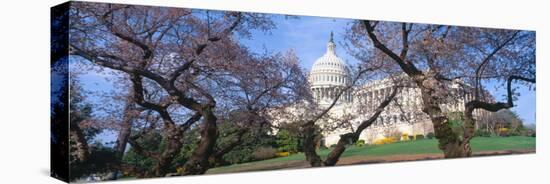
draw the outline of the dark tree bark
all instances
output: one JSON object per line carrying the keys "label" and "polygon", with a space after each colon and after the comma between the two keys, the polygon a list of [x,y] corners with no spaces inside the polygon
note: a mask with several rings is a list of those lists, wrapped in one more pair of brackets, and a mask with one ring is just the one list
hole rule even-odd
{"label": "dark tree bark", "polygon": [[181,175],[198,174],[203,174],[209,167],[208,160],[218,136],[217,125],[217,119],[213,111],[215,105],[208,105],[199,111],[186,122],[180,126],[177,126],[173,121],[165,106],[158,110],[159,113],[165,122],[164,129],[164,134],[166,135],[167,145],[164,152],[160,155],[160,159],[157,165],[156,170],[158,176],[164,176],[168,171],[168,167],[174,158],[181,149],[183,145],[181,140],[185,131],[195,122],[202,118],[201,137],[196,149],[194,150],[192,155],[184,165],[184,171]]}
{"label": "dark tree bark", "polygon": [[305,124],[304,124],[302,128],[303,134],[303,148],[306,159],[309,163],[311,167],[318,167],[323,166],[323,161],[317,153],[316,150],[316,144],[317,130],[315,126],[315,121],[310,121]]}
{"label": "dark tree bark", "polygon": [[[467,154],[468,150],[471,150],[469,146],[462,143],[457,134],[453,131],[451,126],[450,126],[448,117],[445,115],[439,105],[440,104],[438,95],[436,95],[434,89],[427,85],[428,87],[424,86],[420,87],[422,95],[423,102],[423,106],[422,111],[427,114],[430,118],[434,127],[435,136],[438,140],[438,147],[443,151],[445,158],[450,158],[465,157],[470,155]],[[435,82],[435,78],[430,80]],[[437,84],[441,85],[438,81]]]}
{"label": "dark tree bark", "polygon": [[184,169],[181,175],[191,175],[204,174],[209,168],[209,158],[213,153],[213,149],[215,146],[218,135],[217,125],[216,123],[217,119],[213,111],[212,107],[206,107],[201,113],[203,116],[203,126],[201,130],[201,137],[198,145],[189,159],[183,167]]}
{"label": "dark tree bark", "polygon": [[116,156],[118,159],[122,159],[124,152],[126,149],[129,137],[131,135],[132,121],[134,118],[133,110],[134,112],[133,104],[127,104],[124,111],[124,116],[122,122],[120,126],[119,134],[117,138],[116,144],[114,148],[116,152]]}

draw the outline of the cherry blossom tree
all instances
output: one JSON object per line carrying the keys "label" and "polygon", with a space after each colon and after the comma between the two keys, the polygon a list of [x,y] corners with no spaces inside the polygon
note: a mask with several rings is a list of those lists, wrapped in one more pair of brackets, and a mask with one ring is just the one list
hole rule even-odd
{"label": "cherry blossom tree", "polygon": [[[264,124],[271,123],[263,118],[267,109],[295,101],[301,97],[298,93],[304,93],[296,86],[303,86],[305,76],[297,63],[297,58],[293,52],[257,54],[251,52],[237,41],[238,37],[245,38],[249,36],[252,29],[266,31],[274,27],[268,16],[261,14],[230,12],[105,4],[90,4],[77,2],[71,12],[71,26],[70,51],[71,57],[78,57],[99,67],[99,71],[107,69],[121,73],[120,79],[128,90],[119,131],[119,136],[115,146],[117,150],[124,150],[127,141],[134,152],[152,159],[155,163],[152,169],[145,171],[133,168],[141,177],[164,176],[171,172],[174,159],[186,143],[184,137],[192,130],[198,130],[200,137],[190,155],[182,165],[181,175],[202,174],[217,163],[223,156],[241,143],[241,137],[255,128],[270,128]],[[218,124],[234,111],[242,111],[242,121],[233,125],[238,128],[232,135],[223,135],[235,138],[227,144],[216,144],[219,137]],[[151,150],[142,146],[143,136],[158,131],[162,136],[163,148],[159,150]]]}
{"label": "cherry blossom tree", "polygon": [[[513,107],[514,94],[510,84],[515,81],[523,81],[527,85],[535,82],[535,51],[534,32],[526,31],[435,25],[389,22],[363,20],[353,23],[347,40],[356,46],[355,53],[360,53],[374,52],[383,54],[388,62],[392,63],[406,73],[421,90],[423,107],[422,111],[429,116],[433,124],[436,137],[439,142],[439,148],[443,151],[446,158],[463,157],[471,156],[470,140],[473,136],[475,125],[475,120],[472,116],[472,112],[476,109],[491,111]],[[440,105],[453,102],[453,100],[462,98],[464,92],[473,93],[476,98],[466,103],[464,134],[460,135],[452,131],[445,114]],[[490,81],[497,81],[502,86],[507,86],[508,93],[506,102],[492,102],[482,95],[487,90],[484,86]],[[451,89],[452,84],[464,84],[462,93]]]}

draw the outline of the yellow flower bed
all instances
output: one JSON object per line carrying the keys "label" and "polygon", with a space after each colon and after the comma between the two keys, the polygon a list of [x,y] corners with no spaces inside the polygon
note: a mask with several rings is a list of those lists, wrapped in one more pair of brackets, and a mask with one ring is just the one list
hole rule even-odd
{"label": "yellow flower bed", "polygon": [[290,152],[277,152],[276,155],[278,157],[285,157],[290,155]]}
{"label": "yellow flower bed", "polygon": [[184,169],[183,167],[178,167],[176,170],[177,173],[179,174],[183,173]]}
{"label": "yellow flower bed", "polygon": [[509,128],[499,128],[498,131],[502,133],[505,133],[509,131]]}
{"label": "yellow flower bed", "polygon": [[373,142],[374,145],[378,145],[387,144],[393,143],[397,141],[396,138],[391,138],[391,137],[389,138],[384,138],[378,139]]}

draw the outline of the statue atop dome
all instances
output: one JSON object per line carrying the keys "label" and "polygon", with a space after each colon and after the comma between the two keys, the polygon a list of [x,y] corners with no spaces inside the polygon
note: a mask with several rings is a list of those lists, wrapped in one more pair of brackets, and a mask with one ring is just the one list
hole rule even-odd
{"label": "statue atop dome", "polygon": [[331,30],[329,42],[327,44],[327,53],[333,54],[336,55],[335,48],[336,46],[333,39],[333,33]]}

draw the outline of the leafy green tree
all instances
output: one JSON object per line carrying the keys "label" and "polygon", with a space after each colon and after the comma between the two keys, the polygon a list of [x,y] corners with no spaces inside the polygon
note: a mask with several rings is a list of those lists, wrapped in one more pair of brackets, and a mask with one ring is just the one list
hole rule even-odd
{"label": "leafy green tree", "polygon": [[300,151],[300,139],[297,135],[292,133],[292,132],[285,129],[281,129],[276,135],[276,141],[278,150],[284,152],[296,153]]}
{"label": "leafy green tree", "polygon": [[257,150],[263,147],[270,147],[275,146],[275,137],[269,134],[269,129],[258,127],[251,127],[248,130],[244,131],[230,122],[220,123],[220,136],[219,140],[217,144],[217,148],[223,148],[233,143],[237,140],[239,143],[230,151],[223,155],[222,159],[215,165],[223,165],[241,163],[253,161],[255,160],[253,153]]}
{"label": "leafy green tree", "polygon": [[107,173],[111,171],[111,165],[116,159],[115,155],[115,151],[113,148],[104,146],[101,142],[96,142],[89,147],[90,151],[88,159],[84,161],[77,161],[72,163],[70,176],[73,180],[81,177],[93,174],[102,174]]}
{"label": "leafy green tree", "polygon": [[508,109],[499,110],[496,114],[499,123],[500,122],[501,123],[503,127],[508,128],[509,131],[505,134],[508,135],[516,136],[521,135],[525,135],[527,131],[524,125],[523,124],[523,120],[518,116],[516,112]]}
{"label": "leafy green tree", "polygon": [[139,144],[139,147],[131,147],[125,154],[122,160],[125,165],[129,166],[131,171],[138,177],[142,177],[146,176],[154,171],[154,166],[157,161],[153,158],[142,154],[144,152],[155,152],[163,149],[165,146],[161,133],[157,130],[153,130],[146,133],[135,140],[134,145]]}

